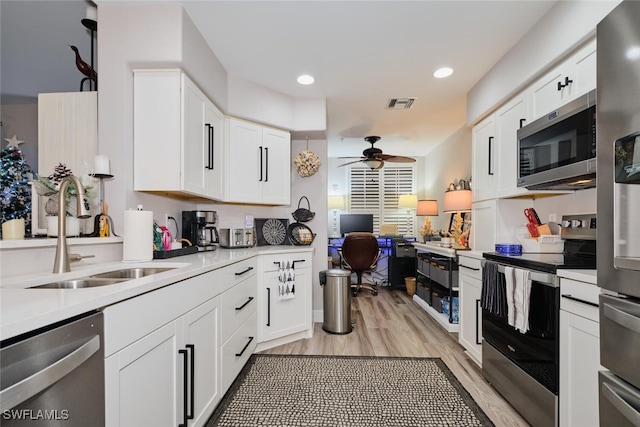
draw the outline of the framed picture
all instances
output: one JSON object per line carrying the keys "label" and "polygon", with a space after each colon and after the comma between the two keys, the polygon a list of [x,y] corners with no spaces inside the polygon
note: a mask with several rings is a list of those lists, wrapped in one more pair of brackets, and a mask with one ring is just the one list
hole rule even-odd
{"label": "framed picture", "polygon": [[257,240],[257,246],[280,245],[291,245],[288,235],[289,221],[288,219],[263,218],[256,218],[255,220]]}

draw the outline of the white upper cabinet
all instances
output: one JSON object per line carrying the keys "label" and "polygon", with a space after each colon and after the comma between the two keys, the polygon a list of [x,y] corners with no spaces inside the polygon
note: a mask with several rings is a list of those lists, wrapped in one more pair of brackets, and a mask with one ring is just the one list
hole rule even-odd
{"label": "white upper cabinet", "polygon": [[192,81],[179,69],[165,70],[134,70],[134,190],[145,191],[172,192],[210,199],[218,200],[222,198],[223,115]]}
{"label": "white upper cabinet", "polygon": [[528,122],[528,103],[526,95],[522,94],[514,98],[496,112],[496,134],[495,151],[496,189],[498,197],[510,197],[522,195],[528,192],[525,188],[521,188],[517,187],[519,153],[518,148],[517,131]]}
{"label": "white upper cabinet", "polygon": [[578,50],[535,82],[529,89],[531,113],[531,121],[541,117],[551,112],[561,106],[596,88],[596,43],[594,39]]}
{"label": "white upper cabinet", "polygon": [[472,134],[472,155],[473,201],[478,201],[493,198],[495,197],[495,175],[497,171],[495,161],[495,143],[496,137],[495,114],[492,114],[473,127]]}
{"label": "white upper cabinet", "polygon": [[225,176],[225,201],[240,203],[279,205],[290,205],[291,162],[290,157],[291,149],[290,136],[288,132],[259,125],[255,123],[228,117],[225,121],[225,128],[227,133],[225,139],[225,152],[227,156],[224,163],[228,168],[228,172]]}

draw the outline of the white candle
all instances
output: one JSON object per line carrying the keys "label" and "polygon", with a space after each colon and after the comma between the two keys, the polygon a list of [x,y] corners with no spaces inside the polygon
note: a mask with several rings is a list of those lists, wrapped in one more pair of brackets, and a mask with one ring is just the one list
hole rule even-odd
{"label": "white candle", "polygon": [[97,20],[97,8],[94,6],[89,5],[88,7],[87,5],[86,11],[85,18],[88,19],[95,21]]}
{"label": "white candle", "polygon": [[104,174],[109,175],[111,174],[110,169],[110,165],[108,157],[104,155],[96,155],[94,161],[94,174]]}

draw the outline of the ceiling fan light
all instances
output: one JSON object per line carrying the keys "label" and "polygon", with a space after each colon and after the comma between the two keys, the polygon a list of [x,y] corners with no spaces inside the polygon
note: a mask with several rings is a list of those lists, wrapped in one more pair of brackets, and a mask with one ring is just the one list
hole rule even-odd
{"label": "ceiling fan light", "polygon": [[453,69],[448,67],[442,67],[434,72],[433,76],[437,78],[444,78],[448,77],[453,74]]}
{"label": "ceiling fan light", "polygon": [[363,163],[372,170],[378,169],[382,167],[384,163],[382,160],[376,159],[366,159],[361,162]]}

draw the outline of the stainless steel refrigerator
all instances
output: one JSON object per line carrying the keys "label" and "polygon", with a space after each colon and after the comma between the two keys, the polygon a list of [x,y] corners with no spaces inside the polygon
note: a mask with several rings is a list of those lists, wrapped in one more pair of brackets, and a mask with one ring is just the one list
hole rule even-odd
{"label": "stainless steel refrigerator", "polygon": [[640,426],[640,1],[624,1],[597,25],[597,218],[597,266],[598,284],[603,290],[600,299],[600,364],[609,370],[599,372],[599,390],[600,426]]}

